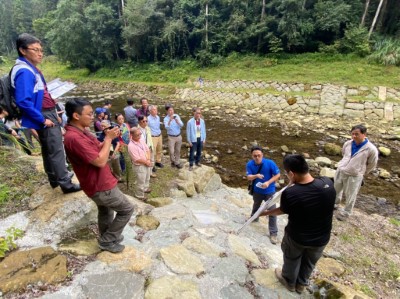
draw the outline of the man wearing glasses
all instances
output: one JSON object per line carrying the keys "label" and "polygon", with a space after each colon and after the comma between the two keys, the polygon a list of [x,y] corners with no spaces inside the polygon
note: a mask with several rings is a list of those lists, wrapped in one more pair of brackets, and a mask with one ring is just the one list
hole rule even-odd
{"label": "man wearing glasses", "polygon": [[[270,199],[275,194],[275,183],[280,177],[280,172],[275,162],[269,159],[263,158],[263,149],[258,146],[253,146],[251,149],[252,159],[246,164],[246,171],[247,179],[252,182],[253,207],[251,215],[253,215],[260,207],[262,202]],[[277,235],[278,233],[277,220],[277,216],[269,216],[269,224],[270,240],[273,245],[278,243]],[[269,210],[275,209],[276,205],[272,205]]]}
{"label": "man wearing glasses", "polygon": [[50,185],[54,188],[60,186],[64,193],[69,193],[81,190],[80,186],[71,182],[71,176],[67,170],[62,138],[61,124],[58,117],[56,109],[56,103],[47,90],[46,81],[37,66],[43,60],[43,52],[40,40],[30,34],[24,33],[18,36],[16,43],[19,57],[16,61],[11,73],[11,83],[16,101],[16,103],[22,113],[22,126],[36,130],[39,136],[44,166]]}

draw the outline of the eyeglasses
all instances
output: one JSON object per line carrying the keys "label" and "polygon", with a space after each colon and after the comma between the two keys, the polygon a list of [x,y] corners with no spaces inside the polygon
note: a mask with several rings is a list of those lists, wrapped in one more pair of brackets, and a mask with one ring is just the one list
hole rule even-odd
{"label": "eyeglasses", "polygon": [[37,53],[42,53],[43,55],[44,51],[43,49],[35,48],[28,48],[26,49],[31,50]]}
{"label": "eyeglasses", "polygon": [[253,158],[262,157],[262,154],[256,154],[251,156],[253,156]]}
{"label": "eyeglasses", "polygon": [[147,123],[149,121],[145,120],[140,121],[143,122]]}

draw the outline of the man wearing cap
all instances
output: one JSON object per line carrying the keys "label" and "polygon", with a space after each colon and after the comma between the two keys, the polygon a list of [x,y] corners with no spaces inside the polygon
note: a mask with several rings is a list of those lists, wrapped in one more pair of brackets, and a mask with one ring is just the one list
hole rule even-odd
{"label": "man wearing cap", "polygon": [[22,126],[36,130],[39,136],[44,167],[46,173],[50,184],[52,188],[60,187],[64,193],[68,193],[75,192],[80,190],[80,186],[71,182],[71,176],[67,169],[62,137],[61,125],[56,111],[56,103],[49,92],[43,75],[37,67],[41,62],[43,58],[43,51],[41,41],[28,33],[24,33],[18,36],[16,43],[16,47],[19,57],[16,61],[11,73],[11,84],[13,88],[16,103],[22,113]]}
{"label": "man wearing cap", "polygon": [[98,108],[95,108],[95,112],[96,118],[94,124],[94,129],[96,133],[96,134],[100,134],[103,130],[101,123],[104,119],[105,115],[105,109],[100,107],[96,107]]}
{"label": "man wearing cap", "polygon": [[172,167],[176,167],[179,169],[183,167],[180,163],[180,155],[182,143],[181,128],[183,127],[183,123],[179,115],[174,113],[174,109],[170,104],[165,106],[167,114],[164,119],[164,124],[167,131],[168,137],[168,145],[170,157],[171,165]]}

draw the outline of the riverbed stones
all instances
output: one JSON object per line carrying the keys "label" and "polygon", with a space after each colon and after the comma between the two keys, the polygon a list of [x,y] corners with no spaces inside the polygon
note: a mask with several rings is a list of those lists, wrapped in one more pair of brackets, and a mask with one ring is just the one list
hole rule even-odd
{"label": "riverbed stones", "polygon": [[180,298],[201,299],[201,298],[198,286],[195,282],[186,279],[182,279],[176,276],[169,275],[154,280],[150,283],[145,293],[144,299],[161,299]]}
{"label": "riverbed stones", "polygon": [[379,177],[380,177],[384,179],[390,179],[391,175],[390,172],[382,168],[378,168],[379,172]]}
{"label": "riverbed stones", "polygon": [[345,271],[345,269],[342,264],[341,264],[337,261],[334,259],[330,258],[326,258],[322,257],[318,262],[316,267],[324,276],[328,277],[337,276],[341,276]]}
{"label": "riverbed stones", "polygon": [[81,256],[89,256],[97,253],[100,252],[97,239],[92,239],[90,240],[79,240],[73,243],[69,244],[64,244],[60,245],[59,250],[60,251],[68,252],[74,255]]}
{"label": "riverbed stones", "polygon": [[225,281],[229,283],[238,283],[243,286],[246,281],[246,277],[248,276],[248,270],[245,264],[245,260],[241,258],[233,256],[234,257],[227,257],[220,260],[213,268],[209,274],[213,277],[221,278]]}
{"label": "riverbed stones", "polygon": [[194,255],[182,245],[177,244],[167,247],[160,249],[160,254],[164,262],[170,269],[176,273],[181,274],[199,274],[204,272],[204,267],[202,263],[199,258]]}
{"label": "riverbed stones", "polygon": [[253,264],[257,266],[258,266],[262,265],[257,256],[249,244],[249,242],[244,239],[232,234],[229,234],[228,239],[229,244],[231,249],[236,255],[240,256],[249,261]]}
{"label": "riverbed stones", "polygon": [[84,295],[88,298],[105,299],[109,299],[111,293],[113,298],[124,299],[143,298],[144,292],[145,280],[143,276],[134,273],[121,271],[116,271],[118,272],[113,272],[87,276],[87,282],[82,288]]}
{"label": "riverbed stones", "polygon": [[59,255],[52,247],[41,247],[29,250],[13,252],[1,261],[0,266],[0,291],[5,293],[22,290],[26,288],[28,284],[34,284],[40,282],[55,283],[60,282],[65,280],[67,275],[67,260],[65,256]]}
{"label": "riverbed stones", "polygon": [[148,231],[149,230],[153,230],[157,229],[160,224],[159,220],[155,217],[151,215],[139,215],[136,220],[136,225]]}
{"label": "riverbed stones", "polygon": [[225,287],[220,291],[220,295],[222,299],[253,299],[254,297],[253,295],[249,293],[247,289],[236,284],[231,284],[226,287]]}
{"label": "riverbed stones", "polygon": [[330,178],[334,178],[335,176],[336,170],[326,167],[322,167],[324,168],[321,168],[320,172],[320,176],[325,176]]}
{"label": "riverbed stones", "polygon": [[196,252],[200,254],[210,256],[219,257],[223,250],[216,247],[216,246],[204,239],[203,239],[193,236],[190,237],[185,239],[182,243],[182,245],[186,247],[188,249]]}
{"label": "riverbed stones", "polygon": [[319,163],[317,164],[323,167],[325,166],[329,166],[333,163],[332,162],[329,158],[325,157],[317,157],[315,160],[316,163]]}
{"label": "riverbed stones", "polygon": [[105,251],[101,252],[97,257],[100,261],[109,265],[116,269],[130,272],[134,272],[138,273],[146,269],[150,268],[153,263],[151,257],[144,252],[135,248],[130,246],[126,246],[124,250],[117,254],[112,253]]}
{"label": "riverbed stones", "polygon": [[391,150],[390,149],[386,147],[381,146],[379,147],[378,148],[379,152],[382,156],[386,157],[390,156],[391,152]]}
{"label": "riverbed stones", "polygon": [[336,156],[340,156],[342,152],[342,148],[340,146],[333,143],[326,143],[324,146],[324,152],[329,155]]}
{"label": "riverbed stones", "polygon": [[168,197],[159,197],[155,198],[149,198],[146,202],[151,205],[155,207],[160,207],[171,204],[172,202],[172,198]]}
{"label": "riverbed stones", "polygon": [[286,153],[289,152],[289,148],[285,145],[283,145],[280,147],[282,151]]}

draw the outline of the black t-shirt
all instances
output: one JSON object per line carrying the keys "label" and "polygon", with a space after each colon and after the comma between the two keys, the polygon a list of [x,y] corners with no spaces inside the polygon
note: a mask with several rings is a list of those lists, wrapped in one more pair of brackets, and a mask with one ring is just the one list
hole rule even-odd
{"label": "black t-shirt", "polygon": [[288,224],[285,230],[294,241],[305,246],[324,246],[329,242],[332,225],[332,220],[336,194],[332,180],[326,177],[320,177],[307,184],[295,184],[285,190],[282,194],[280,208],[284,213],[288,214]]}

